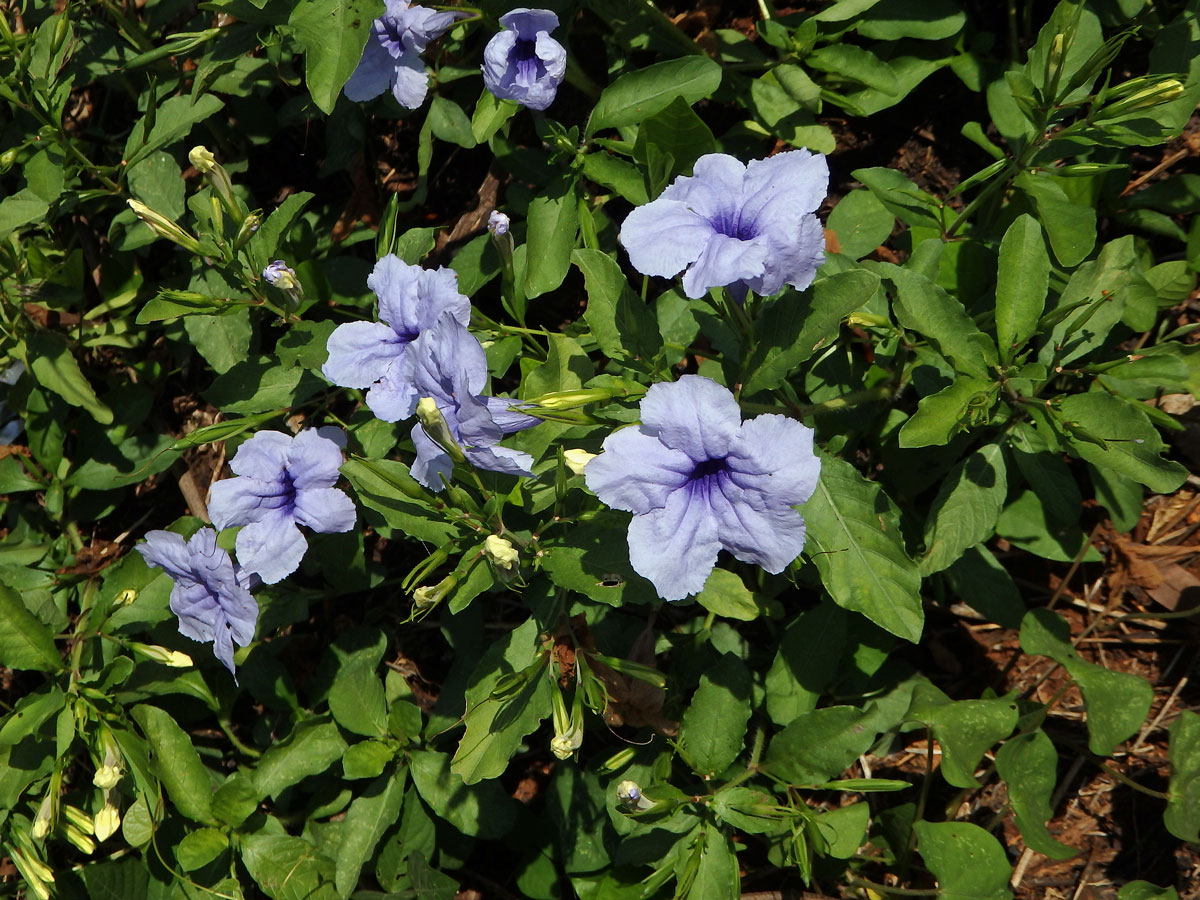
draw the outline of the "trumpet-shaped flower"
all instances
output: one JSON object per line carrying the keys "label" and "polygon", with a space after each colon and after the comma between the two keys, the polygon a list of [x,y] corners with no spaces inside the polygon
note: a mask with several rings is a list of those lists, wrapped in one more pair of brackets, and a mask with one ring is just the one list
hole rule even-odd
{"label": "trumpet-shaped flower", "polygon": [[145,542],[136,547],[149,566],[163,569],[175,581],[170,596],[170,609],[178,616],[180,633],[199,642],[212,642],[215,656],[233,673],[233,645],[247,646],[253,639],[259,608],[250,591],[258,581],[253,574],[235,565],[226,551],[216,545],[217,534],[212,528],[203,528],[186,541],[180,535],[160,530],[148,532]]}
{"label": "trumpet-shaped flower", "polygon": [[632,211],[623,224],[619,236],[635,269],[645,274],[670,278],[686,268],[682,284],[688,297],[701,298],[709,288],[728,286],[740,301],[748,289],[762,295],[776,294],[786,283],[803,290],[811,283],[824,258],[823,228],[814,213],[827,193],[828,167],[824,156],[799,149],[745,164],[726,154],[707,154],[696,160],[693,177],[678,177],[657,199]]}
{"label": "trumpet-shaped flower", "polygon": [[356,516],[354,504],[344,492],[333,487],[338,478],[346,439],[341,429],[326,427],[305,430],[293,437],[274,431],[260,432],[241,445],[229,465],[238,477],[218,482],[210,491],[209,511],[214,524],[221,529],[242,525],[235,546],[243,569],[258,574],[266,584],[276,583],[297,569],[308,545],[298,526],[303,525],[319,533],[346,532],[353,527]]}
{"label": "trumpet-shaped flower", "polygon": [[413,341],[447,312],[464,327],[470,320],[470,301],[457,290],[457,275],[453,270],[442,268],[431,270],[406,264],[393,254],[378,261],[367,281],[368,286],[379,298],[379,322],[354,322],[338,326],[327,341],[329,356],[321,370],[331,382],[340,386],[369,389],[366,398],[367,406],[382,420],[394,423],[412,415],[419,397],[405,373],[404,361]]}
{"label": "trumpet-shaped flower", "polygon": [[565,48],[548,34],[559,25],[557,16],[549,10],[518,8],[500,17],[500,24],[506,29],[492,37],[484,49],[483,77],[486,88],[497,98],[512,100],[531,109],[544,110],[554,101],[558,87],[566,74],[567,60]]}
{"label": "trumpet-shaped flower", "polygon": [[[486,355],[478,340],[450,313],[442,316],[434,327],[423,332],[413,345],[406,360],[406,372],[419,397],[432,399],[446,424],[449,434],[462,450],[467,460],[477,468],[528,476],[533,460],[529,454],[495,445],[507,434],[537,425],[542,420],[509,409],[516,401],[482,395],[488,384]],[[452,457],[428,432],[422,423],[413,427],[412,437],[418,456],[410,471],[414,478],[432,491],[442,490],[442,476],[449,477],[453,469]]]}
{"label": "trumpet-shaped flower", "polygon": [[805,522],[793,507],[809,499],[819,479],[820,460],[813,453],[813,430],[782,415],[762,415],[743,423],[733,393],[706,377],[687,375],[676,382],[653,384],[641,402],[641,425],[620,430],[606,437],[601,454],[589,462],[584,472],[587,485],[606,505],[635,513],[627,532],[632,568],[651,581],[663,599],[678,600],[701,591],[714,565],[722,547],[742,561],[756,564],[773,574],[781,571],[800,554],[805,542]]}
{"label": "trumpet-shaped flower", "polygon": [[428,90],[428,79],[421,56],[429,43],[441,36],[453,23],[458,14],[409,5],[409,0],[387,0],[384,15],[374,20],[360,62],[343,89],[347,97],[354,101],[369,101],[390,87],[397,102],[406,109],[417,109],[422,105]]}

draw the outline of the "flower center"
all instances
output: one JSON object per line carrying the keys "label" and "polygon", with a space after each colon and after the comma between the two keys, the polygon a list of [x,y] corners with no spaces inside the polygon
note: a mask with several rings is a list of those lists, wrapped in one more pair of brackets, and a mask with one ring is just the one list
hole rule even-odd
{"label": "flower center", "polygon": [[757,237],[758,231],[753,221],[743,221],[740,208],[734,208],[723,210],[710,220],[710,223],[718,233],[739,240],[747,241]]}
{"label": "flower center", "polygon": [[260,494],[260,506],[269,509],[291,508],[295,504],[296,494],[292,475],[285,466],[279,480],[270,484],[268,491]]}
{"label": "flower center", "polygon": [[717,458],[703,461],[696,465],[689,478],[688,488],[694,492],[699,491],[706,494],[717,484],[728,469],[727,463],[724,458]]}
{"label": "flower center", "polygon": [[511,58],[517,69],[517,82],[523,84],[533,84],[541,76],[545,74],[545,65],[538,57],[536,53],[536,42],[531,40],[517,39],[511,53]]}

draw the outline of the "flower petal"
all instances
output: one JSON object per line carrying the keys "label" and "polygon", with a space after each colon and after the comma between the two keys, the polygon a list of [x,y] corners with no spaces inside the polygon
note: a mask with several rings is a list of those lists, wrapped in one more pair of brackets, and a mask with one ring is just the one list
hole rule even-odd
{"label": "flower petal", "polygon": [[535,46],[535,52],[538,58],[544,63],[547,76],[555,80],[555,90],[559,81],[565,76],[567,65],[567,56],[566,51],[562,44],[544,32],[539,32],[536,37]]}
{"label": "flower petal", "polygon": [[266,481],[248,476],[242,476],[220,481],[211,486],[208,503],[208,512],[215,527],[221,530],[258,521],[285,502],[285,487],[282,482],[282,467],[276,472],[276,480]]}
{"label": "flower petal", "polygon": [[768,414],[744,422],[726,457],[730,480],[741,490],[756,492],[772,505],[792,506],[807,502],[818,484],[821,463],[813,451],[813,430],[794,420],[782,415]]}
{"label": "flower petal", "polygon": [[504,434],[508,434],[534,427],[542,422],[540,418],[515,411],[512,407],[520,407],[524,404],[520,401],[515,399],[500,397],[480,397],[479,400],[485,401],[491,418]]}
{"label": "flower petal", "polygon": [[353,528],[356,520],[356,508],[348,496],[340,489],[329,487],[298,490],[296,497],[294,515],[297,523],[306,526],[319,533],[347,532]]}
{"label": "flower petal", "polygon": [[291,444],[291,437],[276,431],[263,431],[257,433],[242,444],[229,464],[232,471],[237,475],[249,476],[266,481],[276,480],[282,471],[287,459],[287,452]]}
{"label": "flower petal", "polygon": [[305,429],[294,437],[288,457],[287,470],[297,491],[331,487],[338,479],[343,461],[342,449],[346,441],[344,433],[339,429],[329,426],[316,429]]}
{"label": "flower petal", "polygon": [[391,89],[394,97],[399,105],[407,109],[417,109],[421,107],[428,92],[429,80],[423,60],[419,56],[412,53],[404,53],[396,62],[391,81]]}
{"label": "flower petal", "polygon": [[625,220],[619,234],[619,241],[625,249],[634,268],[642,274],[670,278],[698,259],[707,244],[717,234],[710,223],[681,203],[662,198],[632,210]]}
{"label": "flower petal", "polygon": [[508,89],[504,83],[509,71],[510,55],[515,47],[517,39],[515,32],[506,30],[497,34],[490,39],[485,47],[482,69],[485,86],[489,92],[502,99],[515,99],[508,95]]}
{"label": "flower petal", "polygon": [[683,278],[684,293],[693,300],[703,297],[709,288],[725,286],[762,276],[765,270],[769,249],[769,242],[764,238],[745,240],[714,232],[707,242],[698,258],[688,269]]}
{"label": "flower petal", "polygon": [[[670,494],[665,507],[635,516],[629,526],[628,538],[631,564],[636,571],[651,581],[662,599],[679,600],[701,591],[715,564],[720,546],[717,535],[717,523],[702,493],[685,487]],[[593,460],[588,470],[599,460]]]}
{"label": "flower petal", "polygon": [[519,476],[532,476],[531,467],[534,459],[529,453],[496,445],[487,447],[477,447],[466,450],[465,455],[475,468]]}
{"label": "flower petal", "polygon": [[444,487],[442,476],[449,482],[453,471],[453,462],[449,455],[434,441],[428,435],[419,423],[412,428],[411,436],[416,452],[416,457],[410,469],[410,473],[414,479],[431,491],[440,492]]}
{"label": "flower petal", "polygon": [[297,569],[307,548],[307,543],[291,515],[280,510],[276,510],[259,521],[246,526],[237,534],[236,549],[241,568],[259,575],[265,584],[273,584],[283,579]]}
{"label": "flower petal", "polygon": [[340,325],[334,330],[327,341],[328,359],[322,367],[322,372],[329,381],[336,385],[355,388],[367,388],[382,378],[390,364],[403,355],[406,345],[388,324],[377,322],[353,322]]}
{"label": "flower petal", "polygon": [[366,394],[366,403],[376,417],[385,422],[398,422],[413,415],[419,397],[415,388],[406,374],[405,358],[402,356],[393,362],[379,380]]}
{"label": "flower petal", "polygon": [[663,382],[652,385],[641,402],[641,416],[644,430],[658,438],[665,446],[683,452],[695,463],[726,457],[738,434],[741,424],[741,414],[736,400],[728,389],[703,376],[685,375],[674,383]]}
{"label": "flower petal", "polygon": [[764,233],[783,223],[798,221],[803,215],[815,212],[828,193],[829,170],[825,156],[800,149],[781,153],[765,159],[752,161],[746,166],[742,198],[742,219],[755,225],[758,233]]}
{"label": "flower petal", "polygon": [[715,221],[724,216],[736,215],[740,209],[746,166],[729,154],[713,153],[699,157],[693,167],[693,175],[679,177],[663,191],[659,198],[680,202],[700,216]]}
{"label": "flower petal", "polygon": [[556,14],[548,10],[542,9],[516,8],[500,17],[499,22],[504,28],[515,32],[517,37],[523,40],[535,40],[539,32],[551,32],[559,26],[559,20]]}
{"label": "flower petal", "polygon": [[721,478],[709,493],[708,499],[721,545],[742,561],[758,565],[771,574],[778,574],[799,555],[805,543],[805,522],[798,512],[783,504],[762,502],[762,496],[754,492],[743,491],[727,478]]}
{"label": "flower petal", "polygon": [[401,339],[407,341],[414,340],[420,329],[419,316],[418,283],[419,267],[408,265],[392,253],[379,259],[367,279],[367,287],[377,295],[379,303],[379,319],[388,324]]}
{"label": "flower petal", "polygon": [[782,228],[768,232],[766,238],[769,248],[763,274],[760,278],[747,279],[746,286],[760,295],[767,296],[778,292],[786,282],[801,291],[810,285],[825,258],[825,240],[823,227],[815,215],[809,214],[789,233]]}
{"label": "flower petal", "polygon": [[670,495],[685,485],[695,466],[695,462],[681,451],[668,448],[657,438],[636,427],[622,429],[609,435],[604,441],[602,453],[589,461],[584,471],[586,485],[608,506],[640,514],[665,506]]}
{"label": "flower petal", "polygon": [[194,580],[190,559],[184,537],[177,534],[162,530],[155,530],[146,533],[144,543],[138,544],[135,548],[143,558],[148,566],[161,568],[174,580]]}
{"label": "flower petal", "polygon": [[370,100],[387,90],[395,68],[395,61],[383,46],[376,40],[368,38],[362,57],[357,67],[343,88],[343,92],[351,101],[360,102]]}

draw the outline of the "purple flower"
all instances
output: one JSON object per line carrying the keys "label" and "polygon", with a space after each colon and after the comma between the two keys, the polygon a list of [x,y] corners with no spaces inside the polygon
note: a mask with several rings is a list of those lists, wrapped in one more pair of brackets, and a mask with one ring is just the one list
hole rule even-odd
{"label": "purple flower", "polygon": [[440,12],[420,6],[410,6],[408,0],[386,0],[385,14],[374,21],[360,62],[343,89],[347,97],[354,101],[370,100],[390,87],[397,102],[407,109],[417,109],[423,104],[428,89],[428,79],[420,55],[429,43],[441,36],[453,23],[458,14],[451,12]]}
{"label": "purple flower", "polygon": [[508,234],[510,229],[510,218],[505,214],[497,210],[493,210],[489,216],[487,226],[488,231],[494,236],[500,237]]}
{"label": "purple flower", "polygon": [[693,177],[678,177],[657,199],[634,210],[624,221],[619,237],[635,269],[644,274],[670,278],[686,267],[682,287],[689,298],[702,298],[710,287],[730,286],[740,300],[747,289],[764,296],[776,293],[787,283],[801,290],[809,286],[824,258],[824,236],[821,224],[814,213],[827,193],[828,169],[825,156],[798,149],[744,165],[727,154],[707,154],[696,160]]}
{"label": "purple flower", "polygon": [[496,98],[512,100],[531,109],[543,110],[550,106],[565,75],[567,65],[565,48],[548,34],[559,25],[557,16],[551,11],[517,8],[502,16],[499,21],[506,30],[494,35],[485,48],[482,69],[485,86]]}
{"label": "purple flower", "polygon": [[203,528],[186,541],[180,535],[160,530],[148,532],[145,543],[135,547],[149,566],[162,568],[174,582],[170,597],[170,609],[179,617],[179,633],[194,640],[213,643],[214,654],[230,671],[234,672],[233,643],[246,647],[253,639],[259,606],[249,592],[257,583],[257,577],[235,565],[226,551],[217,546],[217,533],[211,528]]}
{"label": "purple flower", "polygon": [[210,490],[209,510],[214,525],[221,529],[244,525],[236,538],[236,550],[243,569],[258,574],[266,584],[274,584],[296,570],[307,548],[307,541],[297,526],[302,525],[321,533],[350,531],[356,521],[355,506],[344,492],[332,486],[338,480],[346,438],[340,428],[328,427],[304,430],[293,438],[276,431],[259,432],[240,446],[229,466],[239,477],[218,482]]}
{"label": "purple flower", "polygon": [[283,290],[295,289],[299,283],[297,279],[295,270],[288,266],[284,260],[275,260],[263,269],[262,276],[268,283]]}
{"label": "purple flower", "polygon": [[427,270],[415,265],[407,265],[393,254],[378,261],[366,283],[379,297],[379,322],[357,322],[340,325],[330,336],[327,345],[329,356],[321,370],[332,383],[345,387],[370,388],[366,397],[367,406],[383,421],[396,422],[412,415],[419,397],[404,373],[404,363],[409,347],[421,332],[433,326],[443,314],[448,313],[465,326],[470,320],[470,301],[457,290],[457,274],[449,269]]}
{"label": "purple flower", "polygon": [[[444,314],[433,328],[424,332],[412,346],[406,365],[418,397],[432,397],[446,422],[450,434],[471,464],[480,469],[528,476],[533,459],[529,454],[495,445],[507,434],[538,425],[541,419],[508,410],[518,401],[481,395],[488,383],[486,356],[477,339],[451,314]],[[429,436],[421,423],[413,427],[412,438],[418,455],[410,471],[414,478],[432,491],[442,490],[441,475],[449,478],[454,464],[448,453]]]}
{"label": "purple flower", "polygon": [[783,415],[762,415],[743,423],[737,403],[730,391],[707,378],[688,374],[676,382],[652,385],[641,403],[641,426],[622,429],[605,438],[602,454],[590,461],[584,472],[587,485],[606,505],[634,513],[628,532],[631,566],[652,582],[663,599],[678,600],[702,590],[722,547],[742,561],[756,564],[773,574],[781,571],[800,554],[805,542],[805,521],[792,507],[809,499],[817,484],[821,464],[813,452],[813,430]]}

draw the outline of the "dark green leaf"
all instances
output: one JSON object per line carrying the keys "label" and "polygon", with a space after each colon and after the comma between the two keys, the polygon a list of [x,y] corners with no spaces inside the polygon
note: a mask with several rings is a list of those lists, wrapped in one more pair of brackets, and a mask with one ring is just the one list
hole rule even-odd
{"label": "dark green leaf", "polygon": [[62,668],[63,662],[53,640],[53,634],[26,606],[17,592],[6,585],[0,584],[0,666],[11,669],[53,672]]}
{"label": "dark green leaf", "polygon": [[213,785],[209,770],[202,763],[194,745],[193,739],[176,724],[172,716],[161,708],[148,705],[140,705],[133,709],[132,714],[150,745],[152,769],[170,797],[176,809],[189,819],[208,824],[217,824],[212,812]]}
{"label": "dark green leaf", "polygon": [[916,687],[907,720],[920,722],[931,729],[942,751],[941,771],[947,782],[956,787],[973,788],[979,786],[974,773],[986,751],[1010,734],[1017,724],[1018,714],[1016,703],[1010,699],[952,700],[931,684],[923,682]]}
{"label": "dark green leaf", "polygon": [[384,4],[378,0],[302,0],[292,10],[289,22],[296,39],[306,50],[305,71],[309,91],[316,105],[327,115],[331,113],[344,85],[358,65],[374,19],[384,12]]}
{"label": "dark green leaf", "polygon": [[612,128],[639,123],[668,106],[678,96],[690,104],[711,95],[720,84],[722,75],[721,67],[711,59],[701,56],[690,56],[654,64],[622,75],[603,91],[588,120],[586,133],[590,135],[601,129]]}
{"label": "dark green leaf", "polygon": [[612,359],[627,361],[638,360],[647,369],[662,347],[662,340],[654,315],[646,304],[631,289],[621,268],[610,255],[597,250],[577,249],[572,254],[572,260],[583,273],[588,294],[588,303],[584,318],[604,353]]}
{"label": "dark green leaf", "polygon": [[998,775],[1006,782],[1009,801],[1014,813],[1015,822],[1027,847],[1052,859],[1067,859],[1079,852],[1052,837],[1045,824],[1053,815],[1051,800],[1056,780],[1058,757],[1052,742],[1042,731],[1038,730],[1027,734],[1019,735],[1007,741],[996,754],[995,761]]}
{"label": "dark green leaf", "polygon": [[1037,221],[1028,215],[1021,215],[1010,225],[1001,243],[997,271],[996,302],[996,322],[998,346],[1003,361],[1011,360],[1015,352],[1036,333],[1037,325],[1044,309],[1050,271],[1050,263],[1041,229]]}
{"label": "dark green leaf", "polygon": [[533,298],[555,289],[561,284],[569,268],[579,226],[577,183],[573,176],[559,175],[536,196],[529,206],[528,219],[526,265],[524,289],[527,298]]}
{"label": "dark green leaf", "polygon": [[990,443],[979,449],[954,466],[943,480],[926,519],[925,536],[925,552],[918,562],[922,575],[929,575],[943,570],[956,561],[966,549],[991,537],[1007,494],[1007,478],[1003,447],[1000,443]]}
{"label": "dark green leaf", "polygon": [[743,662],[734,655],[727,653],[701,677],[699,686],[691,698],[682,720],[680,734],[684,756],[698,774],[707,779],[719,775],[732,764],[743,749],[746,727],[750,714],[750,676]]}
{"label": "dark green leaf", "polygon": [[939,897],[943,900],[1009,900],[1012,896],[1008,886],[1011,870],[1003,848],[995,838],[982,828],[971,823],[957,822],[934,823],[921,821],[913,825],[918,838],[918,848],[926,864],[938,881]]}
{"label": "dark green leaf", "polygon": [[1200,841],[1200,715],[1184,709],[1170,729],[1169,755],[1172,769],[1169,790],[1170,797],[1164,815],[1164,821],[1170,833],[1182,840],[1192,843]]}

